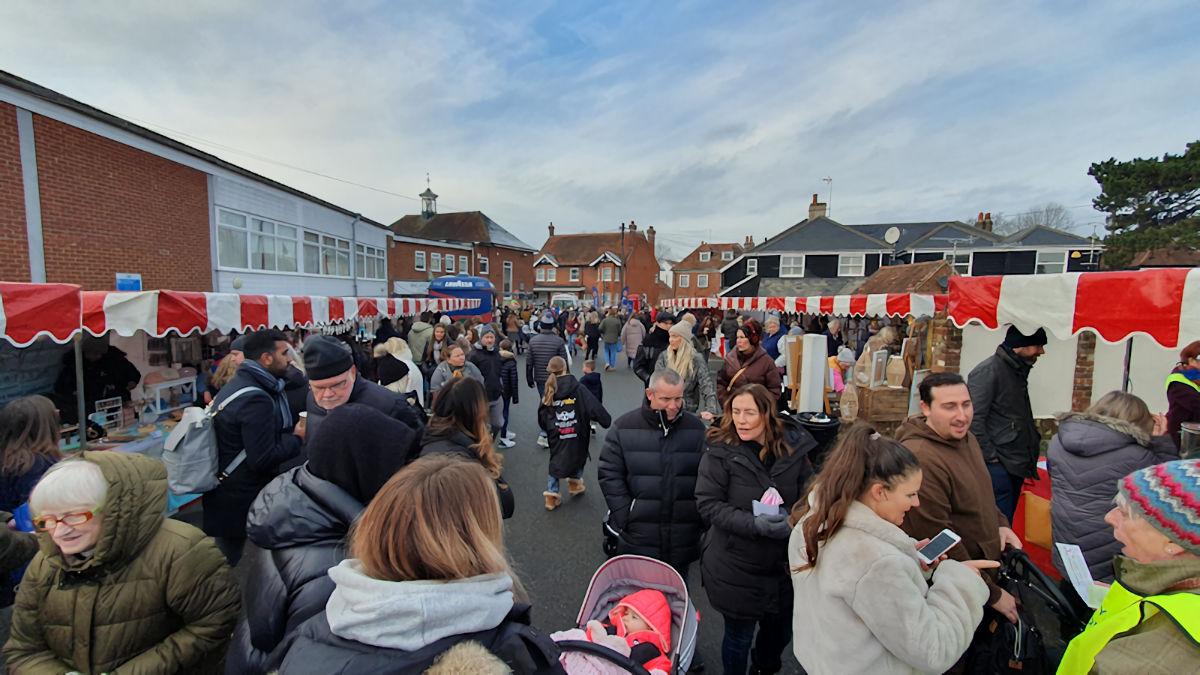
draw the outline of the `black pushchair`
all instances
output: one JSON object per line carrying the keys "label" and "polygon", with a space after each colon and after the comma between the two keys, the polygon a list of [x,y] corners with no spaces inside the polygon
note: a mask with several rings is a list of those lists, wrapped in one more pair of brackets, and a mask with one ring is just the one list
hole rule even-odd
{"label": "black pushchair", "polygon": [[[598,568],[588,586],[577,620],[577,627],[584,628],[589,620],[603,620],[623,597],[635,591],[648,588],[660,591],[665,595],[670,605],[672,618],[671,649],[672,675],[686,672],[692,660],[697,638],[699,616],[689,597],[686,584],[678,572],[667,563],[644,556],[632,555],[621,555],[611,558]],[[560,650],[584,652],[615,664],[636,675],[648,675],[648,671],[640,664],[602,645],[585,641],[568,640],[556,642]]]}
{"label": "black pushchair", "polygon": [[1050,674],[1055,672],[1070,639],[1083,630],[1090,616],[1083,615],[1050,577],[1033,563],[1023,550],[1009,548],[1003,554],[997,577],[1000,586],[1015,596],[1019,604],[1019,621],[1014,625],[997,613],[987,610],[975,638],[967,663],[967,672],[983,674],[1003,673]]}

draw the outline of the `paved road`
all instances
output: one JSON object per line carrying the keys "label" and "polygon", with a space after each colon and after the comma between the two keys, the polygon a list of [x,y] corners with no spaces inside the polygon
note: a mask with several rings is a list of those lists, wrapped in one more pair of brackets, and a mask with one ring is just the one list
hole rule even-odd
{"label": "paved road", "polygon": [[[516,496],[516,513],[507,524],[506,543],[516,570],[531,596],[536,626],[551,631],[573,626],[588,583],[595,570],[605,559],[601,545],[601,525],[606,509],[596,481],[596,460],[603,443],[603,428],[592,442],[592,460],[587,463],[584,476],[589,492],[576,498],[565,497],[564,504],[551,513],[544,510],[542,493],[545,488],[548,451],[537,446],[536,390],[524,386],[524,357],[520,357],[522,387],[519,404],[511,410],[510,429],[518,435],[517,446],[505,451],[504,473]],[[690,572],[690,593],[701,614],[701,626],[699,646],[709,673],[720,673],[720,645],[723,627],[720,614],[711,610],[702,586],[697,562]],[[641,382],[622,365],[618,370],[603,374],[605,405],[614,418],[638,406],[644,394]],[[785,673],[802,673],[789,647],[785,654]],[[575,358],[573,372],[580,374],[580,360]]]}

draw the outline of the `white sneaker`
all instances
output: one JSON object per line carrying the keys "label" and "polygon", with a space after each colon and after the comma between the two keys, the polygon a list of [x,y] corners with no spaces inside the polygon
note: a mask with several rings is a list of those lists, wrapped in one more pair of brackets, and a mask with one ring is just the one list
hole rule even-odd
{"label": "white sneaker", "polygon": [[498,443],[499,447],[505,449],[515,447],[516,443],[510,439],[504,438],[499,438]]}
{"label": "white sneaker", "polygon": [[537,441],[537,445],[543,448],[549,448],[548,440],[546,436],[539,436]]}
{"label": "white sneaker", "polygon": [[512,440],[516,440],[517,436],[514,432],[510,431],[505,435],[505,439]]}

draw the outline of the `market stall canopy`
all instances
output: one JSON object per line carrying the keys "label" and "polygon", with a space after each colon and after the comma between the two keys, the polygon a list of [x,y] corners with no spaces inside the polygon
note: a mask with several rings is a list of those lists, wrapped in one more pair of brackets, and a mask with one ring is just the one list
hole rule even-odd
{"label": "market stall canopy", "polygon": [[140,330],[158,338],[173,333],[183,335],[196,331],[202,332],[235,330],[241,332],[263,328],[311,327],[358,319],[415,315],[425,311],[445,312],[478,306],[479,300],[455,298],[418,298],[414,299],[263,295],[155,290],[139,292],[87,291],[82,292],[82,325],[89,334],[98,335],[111,331],[123,336],[129,336]]}
{"label": "market stall canopy", "polygon": [[1058,339],[1067,339],[1087,329],[1106,342],[1116,343],[1138,334],[1145,335],[1167,349],[1200,338],[1200,268],[1168,268],[1125,271],[950,278],[949,316],[959,328],[973,322],[995,329],[1010,323],[1027,334],[1042,326]]}
{"label": "market stall canopy", "polygon": [[948,296],[944,294],[876,294],[797,297],[736,297],[680,298],[663,300],[662,306],[679,310],[690,309],[721,309],[771,311],[839,316],[903,316],[928,317],[946,308]]}
{"label": "market stall canopy", "polygon": [[0,337],[17,347],[25,347],[44,335],[58,344],[68,343],[80,329],[80,286],[67,284],[9,283],[0,281]]}

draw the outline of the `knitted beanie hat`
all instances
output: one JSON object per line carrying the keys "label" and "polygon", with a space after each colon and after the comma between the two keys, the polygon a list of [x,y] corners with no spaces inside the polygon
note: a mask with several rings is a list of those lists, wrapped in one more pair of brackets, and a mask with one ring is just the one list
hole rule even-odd
{"label": "knitted beanie hat", "polygon": [[1119,491],[1129,504],[1135,515],[1142,517],[1147,523],[1190,553],[1200,556],[1200,460],[1178,460],[1149,467],[1133,472],[1119,482]]}
{"label": "knitted beanie hat", "polygon": [[668,332],[671,335],[678,335],[678,336],[690,339],[692,336],[692,325],[686,322],[680,322],[672,325]]}

